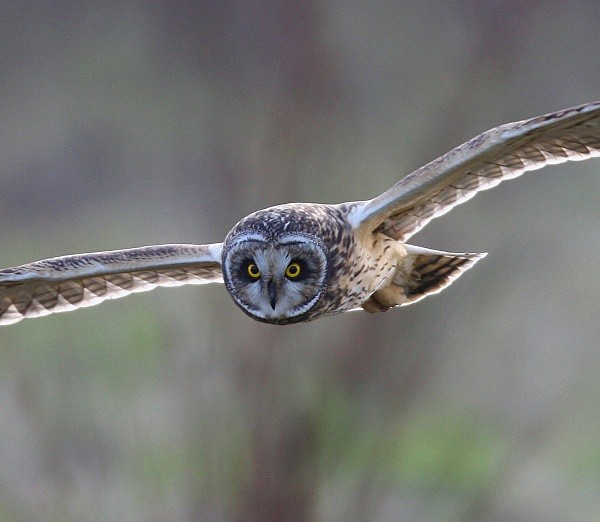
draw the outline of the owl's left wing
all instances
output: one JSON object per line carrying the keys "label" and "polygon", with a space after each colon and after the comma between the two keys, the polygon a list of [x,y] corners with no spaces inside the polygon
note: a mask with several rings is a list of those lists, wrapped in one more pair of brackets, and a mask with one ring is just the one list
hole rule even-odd
{"label": "owl's left wing", "polygon": [[95,305],[105,300],[122,297],[131,293],[147,291],[157,287],[222,282],[221,259],[221,243],[205,245],[189,245],[183,244],[150,246],[121,250],[74,255],[53,258],[11,268],[0,270],[0,325],[11,324],[29,317],[36,317],[58,312],[64,312]]}
{"label": "owl's left wing", "polygon": [[370,231],[377,230],[397,240],[404,242],[432,220],[471,198],[479,191],[490,189],[504,180],[517,177],[527,171],[571,160],[577,161],[600,156],[600,102],[595,102],[518,122],[502,125],[483,133],[403,178],[387,191],[373,199],[350,206],[349,218],[355,228],[364,227]]}

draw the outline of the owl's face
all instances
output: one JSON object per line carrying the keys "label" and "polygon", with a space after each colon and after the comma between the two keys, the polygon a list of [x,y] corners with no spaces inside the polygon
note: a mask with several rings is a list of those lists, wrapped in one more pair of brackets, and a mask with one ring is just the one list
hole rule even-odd
{"label": "owl's face", "polygon": [[304,320],[321,298],[326,288],[329,262],[325,247],[319,239],[311,235],[295,233],[285,234],[275,240],[257,232],[238,234],[228,239],[223,252],[223,275],[226,286],[237,305],[246,313],[253,318],[263,322],[278,324],[289,324]]}

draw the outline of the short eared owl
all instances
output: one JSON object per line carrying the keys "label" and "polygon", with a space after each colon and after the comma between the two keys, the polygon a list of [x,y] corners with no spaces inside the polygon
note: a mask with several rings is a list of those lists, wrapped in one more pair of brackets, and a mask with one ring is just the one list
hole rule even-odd
{"label": "short eared owl", "polygon": [[405,177],[384,193],[370,200],[330,205],[298,203],[276,206],[250,214],[234,226],[223,242],[205,245],[164,245],[52,258],[0,271],[0,324],[10,324],[22,319],[94,305],[102,301],[161,286],[223,282],[237,305],[252,318],[268,323],[286,324],[312,320],[322,316],[361,308],[372,313],[415,302],[446,287],[485,255],[449,253],[412,246],[404,243],[432,220],[474,196],[479,191],[489,189],[503,181],[549,164],[600,156],[600,101],[523,121],[499,126],[476,137]]}

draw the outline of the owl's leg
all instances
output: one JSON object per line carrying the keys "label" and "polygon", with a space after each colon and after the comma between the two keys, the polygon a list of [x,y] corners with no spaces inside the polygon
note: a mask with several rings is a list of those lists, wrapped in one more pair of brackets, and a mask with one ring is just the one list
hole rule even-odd
{"label": "owl's leg", "polygon": [[404,288],[395,285],[391,285],[372,294],[366,302],[362,304],[362,308],[369,313],[385,312],[391,308],[403,304],[408,304],[407,297]]}

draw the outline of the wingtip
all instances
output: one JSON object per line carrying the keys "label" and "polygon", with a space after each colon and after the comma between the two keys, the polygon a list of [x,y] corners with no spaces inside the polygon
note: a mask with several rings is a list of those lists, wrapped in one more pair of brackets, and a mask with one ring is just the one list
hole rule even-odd
{"label": "wingtip", "polygon": [[484,253],[473,253],[465,254],[465,257],[468,257],[471,261],[472,262],[471,266],[472,266],[476,263],[485,258],[488,254],[487,252],[482,252]]}

